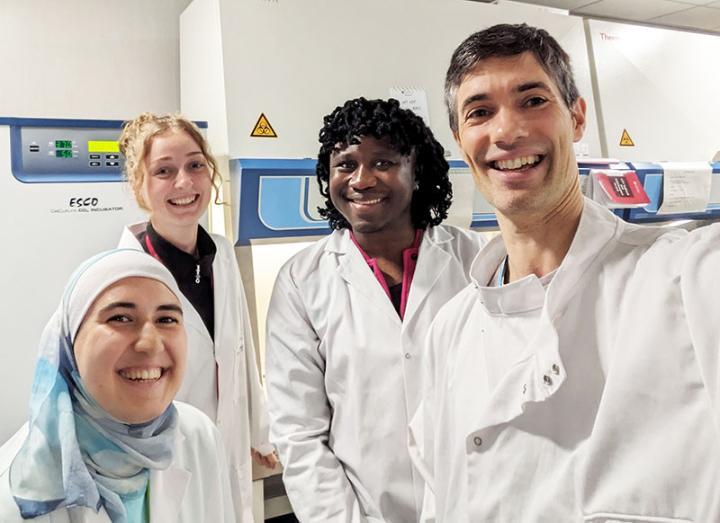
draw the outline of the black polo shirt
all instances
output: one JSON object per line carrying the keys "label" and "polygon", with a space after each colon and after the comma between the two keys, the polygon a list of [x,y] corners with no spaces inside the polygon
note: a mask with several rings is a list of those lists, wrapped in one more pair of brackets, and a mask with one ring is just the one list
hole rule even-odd
{"label": "black polo shirt", "polygon": [[199,224],[197,237],[196,254],[192,255],[180,250],[157,233],[149,221],[145,230],[138,234],[137,238],[145,251],[157,258],[167,267],[174,277],[181,291],[200,315],[210,335],[214,340],[214,313],[213,272],[212,265],[217,251],[216,246],[208,233]]}

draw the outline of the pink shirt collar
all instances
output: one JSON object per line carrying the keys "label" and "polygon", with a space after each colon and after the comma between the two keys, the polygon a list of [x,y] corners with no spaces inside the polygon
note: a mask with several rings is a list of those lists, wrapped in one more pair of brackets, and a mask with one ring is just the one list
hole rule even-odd
{"label": "pink shirt collar", "polygon": [[[419,248],[422,241],[423,233],[423,229],[417,229],[415,233],[415,237],[412,245],[404,250],[402,254],[403,260],[403,270],[402,287],[400,311],[400,317],[404,318],[405,311],[412,281],[416,267],[419,253]],[[388,297],[390,299],[390,291],[386,280],[375,259],[370,257],[362,248],[357,241],[353,232],[350,230],[350,236],[353,242],[360,252]]]}

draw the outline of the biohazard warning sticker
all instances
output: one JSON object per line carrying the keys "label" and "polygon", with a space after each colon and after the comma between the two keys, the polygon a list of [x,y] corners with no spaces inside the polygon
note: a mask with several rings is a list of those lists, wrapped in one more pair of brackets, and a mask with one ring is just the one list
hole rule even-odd
{"label": "biohazard warning sticker", "polygon": [[256,123],[250,136],[253,137],[258,137],[277,138],[277,135],[264,113],[261,114]]}
{"label": "biohazard warning sticker", "polygon": [[620,141],[620,146],[626,146],[631,147],[635,146],[635,145],[627,130],[623,128],[623,132]]}

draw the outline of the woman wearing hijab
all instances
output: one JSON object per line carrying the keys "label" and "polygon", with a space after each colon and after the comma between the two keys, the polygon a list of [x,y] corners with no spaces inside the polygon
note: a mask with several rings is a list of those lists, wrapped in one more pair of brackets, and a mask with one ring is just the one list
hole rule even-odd
{"label": "woman wearing hijab", "polygon": [[273,468],[278,461],[268,440],[268,426],[264,392],[260,383],[246,298],[232,245],[222,236],[208,233],[199,223],[220,183],[220,175],[206,140],[194,124],[182,116],[145,113],[126,123],[120,141],[128,183],[139,206],[148,212],[148,221],[129,225],[123,232],[118,246],[142,249],[163,263],[174,276],[181,291],[188,336],[188,371],[178,393],[178,399],[199,408],[218,425],[225,448],[236,515],[240,523],[252,523],[252,455],[259,464]]}
{"label": "woman wearing hijab", "polygon": [[105,522],[120,523],[193,522],[233,522],[234,516],[222,443],[216,428],[204,414],[192,406],[172,401],[183,379],[186,363],[186,336],[179,290],[172,275],[163,265],[146,254],[136,250],[120,249],[96,255],[78,268],[68,282],[61,303],[43,332],[31,396],[29,422],[0,449],[0,521],[8,523],[30,519],[37,522]]}

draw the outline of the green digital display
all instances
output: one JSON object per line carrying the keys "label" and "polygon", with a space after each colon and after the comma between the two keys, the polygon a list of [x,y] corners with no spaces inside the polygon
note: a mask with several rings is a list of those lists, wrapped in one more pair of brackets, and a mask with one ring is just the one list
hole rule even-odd
{"label": "green digital display", "polygon": [[71,149],[72,147],[72,141],[70,140],[56,140],[55,143],[55,148],[58,149]]}
{"label": "green digital display", "polygon": [[72,151],[68,149],[60,149],[55,151],[55,153],[56,157],[61,158],[72,158],[73,156]]}

